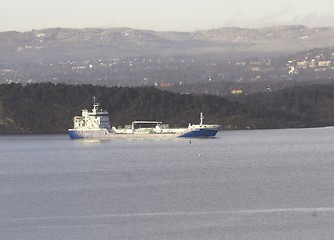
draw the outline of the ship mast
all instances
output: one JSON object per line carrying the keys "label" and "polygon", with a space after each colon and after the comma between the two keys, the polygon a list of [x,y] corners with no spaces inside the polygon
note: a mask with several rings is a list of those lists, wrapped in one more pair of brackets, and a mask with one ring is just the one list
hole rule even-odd
{"label": "ship mast", "polygon": [[93,114],[97,114],[96,113],[98,109],[99,104],[96,102],[96,98],[94,95],[93,100],[93,109],[92,110]]}

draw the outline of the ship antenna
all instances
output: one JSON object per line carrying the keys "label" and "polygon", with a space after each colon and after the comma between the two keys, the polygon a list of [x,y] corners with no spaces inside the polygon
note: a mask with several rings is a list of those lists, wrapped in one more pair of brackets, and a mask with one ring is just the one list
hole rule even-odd
{"label": "ship antenna", "polygon": [[96,98],[97,97],[93,96],[93,104],[97,106],[99,105],[96,100]]}
{"label": "ship antenna", "polygon": [[200,123],[202,126],[203,122],[204,117],[202,112],[200,112]]}

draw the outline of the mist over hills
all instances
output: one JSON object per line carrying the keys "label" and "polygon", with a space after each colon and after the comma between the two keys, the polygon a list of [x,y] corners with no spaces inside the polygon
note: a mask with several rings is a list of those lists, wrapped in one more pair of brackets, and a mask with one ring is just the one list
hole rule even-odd
{"label": "mist over hills", "polygon": [[[40,122],[48,128],[51,123],[64,124],[51,130],[55,132],[64,131],[70,124],[74,111],[81,108],[80,96],[89,99],[93,94],[92,85],[85,86],[82,84],[90,84],[108,86],[122,86],[121,91],[124,86],[157,86],[168,91],[180,92],[180,95],[170,95],[164,91],[155,95],[152,87],[148,94],[142,94],[143,101],[133,101],[147,104],[137,108],[120,105],[125,109],[122,116],[136,116],[135,110],[149,109],[153,112],[144,112],[143,120],[148,116],[164,120],[157,112],[163,109],[162,113],[171,116],[180,116],[178,112],[171,113],[179,103],[170,104],[170,98],[189,98],[196,94],[201,94],[203,99],[209,94],[221,96],[232,96],[234,91],[243,93],[234,98],[240,102],[231,106],[231,112],[227,111],[231,104],[210,99],[201,107],[205,109],[218,102],[222,102],[213,108],[212,113],[220,112],[216,119],[228,116],[221,125],[231,128],[264,128],[318,126],[333,125],[332,103],[334,62],[334,27],[310,28],[302,26],[283,26],[258,29],[226,28],[192,32],[160,32],[123,28],[101,29],[94,28],[80,29],[69,29],[59,28],[36,30],[25,32],[0,32],[0,85],[3,89],[0,106],[0,128],[13,132],[34,132],[43,131]],[[28,93],[42,105],[31,110],[30,106],[35,106],[29,97],[18,101],[25,85]],[[50,84],[42,85],[33,83],[57,83],[59,93],[57,98],[52,98],[47,89],[54,89]],[[59,98],[70,103],[78,99],[78,106],[66,108],[59,107]],[[312,86],[304,88],[291,88],[294,86],[308,84],[307,81],[330,84],[330,86]],[[149,99],[154,103],[165,94],[161,104],[152,109]],[[48,99],[58,99],[55,104],[45,105],[41,97]],[[44,114],[49,111],[58,113],[57,118],[53,118],[53,114]],[[75,94],[68,92],[71,87],[76,87]],[[250,95],[256,92],[265,92],[254,97]],[[24,125],[27,121],[29,126],[20,125],[21,120]],[[125,92],[131,92],[130,88],[125,88]],[[171,106],[167,112],[165,105]],[[3,83],[21,83],[19,84],[1,84]],[[35,87],[38,91],[29,91]],[[197,105],[185,104],[189,107]],[[1,116],[11,116],[8,119]],[[183,109],[179,111],[188,113]],[[7,109],[11,112],[3,112]]]}
{"label": "mist over hills", "polygon": [[50,62],[56,60],[108,59],[141,56],[177,56],[182,55],[205,56],[209,55],[227,59],[229,58],[277,54],[284,55],[308,49],[334,46],[334,27],[326,27],[308,28],[304,26],[281,26],[256,29],[232,28],[224,28],[191,32],[162,32],[124,28],[102,29],[98,28],[76,29],[53,28],[23,32],[0,32],[0,63],[4,64],[11,63],[20,63],[30,61],[39,61]]}

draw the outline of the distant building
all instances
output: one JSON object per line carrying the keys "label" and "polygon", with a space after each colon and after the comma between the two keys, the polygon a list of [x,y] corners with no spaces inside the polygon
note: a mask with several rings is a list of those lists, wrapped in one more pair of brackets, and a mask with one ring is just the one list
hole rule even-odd
{"label": "distant building", "polygon": [[252,67],[249,69],[253,72],[257,72],[261,71],[260,68],[261,67]]}
{"label": "distant building", "polygon": [[242,67],[247,65],[247,63],[243,61],[244,62],[236,62],[237,67],[238,66],[242,66]]}
{"label": "distant building", "polygon": [[294,68],[296,67],[291,66],[293,67],[290,67],[290,69],[288,73],[290,75],[298,74],[298,71]]}
{"label": "distant building", "polygon": [[240,89],[232,89],[230,93],[233,95],[238,95],[243,93],[244,92]]}
{"label": "distant building", "polygon": [[299,61],[301,62],[297,62],[297,66],[303,68],[308,66],[309,64],[309,62],[307,61]]}
{"label": "distant building", "polygon": [[331,66],[332,61],[319,61],[318,64],[319,67],[327,67]]}
{"label": "distant building", "polygon": [[170,83],[161,83],[158,85],[162,88],[166,87],[170,87],[173,85]]}

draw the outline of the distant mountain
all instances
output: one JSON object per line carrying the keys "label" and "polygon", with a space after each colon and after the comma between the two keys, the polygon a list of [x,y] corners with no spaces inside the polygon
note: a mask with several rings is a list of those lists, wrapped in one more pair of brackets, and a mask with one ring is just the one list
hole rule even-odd
{"label": "distant mountain", "polygon": [[309,28],[302,26],[281,26],[258,29],[226,28],[192,32],[161,32],[123,28],[101,29],[97,28],[75,29],[54,28],[50,29],[35,30],[28,32],[0,32],[0,63],[20,63],[28,61],[37,61],[72,60],[118,58],[137,56],[148,56],[193,55],[197,56],[210,55],[225,58],[232,58],[236,56],[244,56],[267,54],[290,54],[299,51],[315,48],[334,46],[334,27],[327,27]]}

